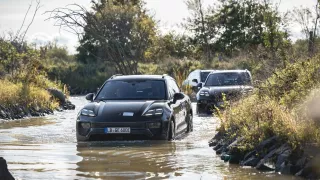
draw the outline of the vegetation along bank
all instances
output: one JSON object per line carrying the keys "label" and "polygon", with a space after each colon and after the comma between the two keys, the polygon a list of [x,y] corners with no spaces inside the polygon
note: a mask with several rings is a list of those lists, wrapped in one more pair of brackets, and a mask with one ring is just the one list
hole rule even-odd
{"label": "vegetation along bank", "polygon": [[42,116],[46,114],[51,114],[55,110],[70,109],[74,109],[74,106],[67,99],[63,90],[64,86],[60,83],[56,81],[49,80],[42,62],[43,58],[39,50],[36,50],[25,44],[22,44],[16,41],[11,41],[3,39],[0,39],[0,115],[0,119],[6,120],[15,119],[32,116]]}
{"label": "vegetation along bank", "polygon": [[[252,73],[256,90],[252,95],[236,102],[231,102],[220,112],[221,126],[216,136],[211,143],[224,160],[265,169],[269,169],[310,178],[317,177],[319,168],[313,166],[319,146],[319,134],[318,117],[312,107],[316,107],[319,84],[319,44],[318,27],[319,13],[318,2],[315,2],[315,9],[298,8],[288,13],[281,13],[277,8],[278,6],[269,1],[249,0],[238,0],[218,1],[207,10],[199,0],[187,0],[186,4],[190,14],[182,25],[188,33],[184,34],[173,32],[161,33],[157,22],[141,0],[124,1],[118,0],[92,1],[90,10],[76,4],[53,10],[45,14],[54,24],[71,31],[81,29],[81,33],[75,31],[79,38],[79,43],[76,54],[70,55],[65,47],[61,47],[55,42],[49,42],[41,47],[29,44],[19,35],[0,37],[0,117],[11,118],[8,114],[23,116],[30,113],[48,113],[59,107],[59,102],[49,89],[54,88],[68,94],[67,88],[71,94],[84,94],[88,92],[95,92],[100,85],[113,74],[168,74],[174,76],[180,84],[193,69],[249,69]],[[303,38],[293,41],[290,26],[292,22],[301,25]],[[192,93],[186,88],[187,94]]]}

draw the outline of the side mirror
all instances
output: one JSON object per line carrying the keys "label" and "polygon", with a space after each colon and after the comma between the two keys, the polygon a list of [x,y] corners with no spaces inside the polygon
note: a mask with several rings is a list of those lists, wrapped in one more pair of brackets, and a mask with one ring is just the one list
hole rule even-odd
{"label": "side mirror", "polygon": [[93,101],[94,95],[94,93],[90,93],[88,94],[87,94],[85,98],[87,99],[85,100],[92,101]]}
{"label": "side mirror", "polygon": [[199,90],[203,87],[203,84],[201,83],[200,82],[197,86]]}
{"label": "side mirror", "polygon": [[185,97],[184,94],[180,93],[175,93],[173,99],[174,104],[176,101],[181,100]]}
{"label": "side mirror", "polygon": [[196,79],[194,79],[191,81],[198,84],[198,80]]}

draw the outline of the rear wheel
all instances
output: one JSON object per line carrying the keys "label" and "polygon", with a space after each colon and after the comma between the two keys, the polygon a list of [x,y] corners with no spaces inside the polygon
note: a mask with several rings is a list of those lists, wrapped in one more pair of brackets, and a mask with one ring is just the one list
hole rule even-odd
{"label": "rear wheel", "polygon": [[170,121],[169,131],[168,138],[169,141],[174,139],[175,137],[175,126],[174,121]]}
{"label": "rear wheel", "polygon": [[187,117],[188,126],[187,127],[187,133],[194,131],[193,130],[193,117],[192,112],[189,112],[189,115]]}

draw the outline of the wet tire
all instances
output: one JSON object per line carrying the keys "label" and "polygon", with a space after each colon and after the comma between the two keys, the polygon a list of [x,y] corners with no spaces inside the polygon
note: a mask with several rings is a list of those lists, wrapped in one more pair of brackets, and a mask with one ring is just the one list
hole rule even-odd
{"label": "wet tire", "polygon": [[82,136],[81,136],[77,134],[77,137],[76,135],[77,142],[82,142],[89,141],[86,137]]}
{"label": "wet tire", "polygon": [[174,121],[170,121],[169,132],[168,137],[168,141],[174,140],[175,136],[175,126]]}
{"label": "wet tire", "polygon": [[190,112],[188,116],[187,117],[188,126],[187,127],[187,133],[194,131],[193,130],[193,116],[191,112]]}
{"label": "wet tire", "polygon": [[200,106],[202,105],[197,105],[196,109],[197,115],[203,114],[208,112],[202,107]]}

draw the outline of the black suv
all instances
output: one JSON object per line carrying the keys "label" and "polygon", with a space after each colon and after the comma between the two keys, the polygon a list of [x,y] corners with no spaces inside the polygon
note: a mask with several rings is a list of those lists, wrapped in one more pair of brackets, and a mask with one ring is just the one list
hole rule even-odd
{"label": "black suv", "polygon": [[96,95],[91,93],[86,96],[86,99],[91,101],[80,112],[77,118],[76,126],[77,132],[77,141],[83,141],[94,140],[115,139],[140,138],[169,140],[174,139],[176,135],[193,130],[193,114],[189,97],[181,92],[176,82],[172,77],[165,75],[132,75],[124,76],[118,75],[111,78],[105,82]]}
{"label": "black suv", "polygon": [[197,94],[197,112],[200,113],[212,112],[215,106],[220,108],[223,103],[223,93],[225,96],[227,101],[238,98],[245,94],[247,94],[253,90],[251,73],[247,70],[216,70],[218,71],[211,72],[208,76],[203,86],[200,84],[201,88]]}

